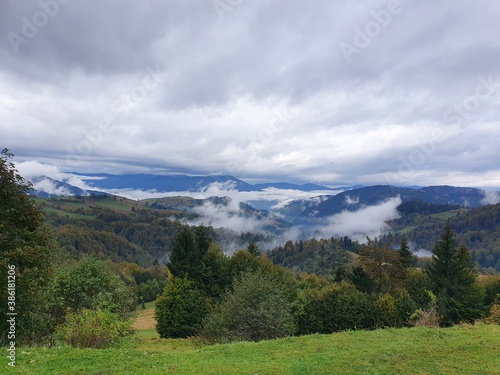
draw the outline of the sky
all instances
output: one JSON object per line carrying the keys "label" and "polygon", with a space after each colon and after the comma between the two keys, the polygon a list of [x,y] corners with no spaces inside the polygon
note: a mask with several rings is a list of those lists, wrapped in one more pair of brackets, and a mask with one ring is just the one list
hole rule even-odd
{"label": "sky", "polygon": [[463,0],[320,1],[310,0],[205,0],[193,1],[45,0],[29,1],[7,0],[0,2],[0,148],[7,147],[15,154],[17,164],[56,172],[188,174],[229,174],[250,182],[272,181],[311,182],[332,186],[355,184],[433,185],[500,187],[499,143],[500,65],[500,2],[493,0],[474,2]]}

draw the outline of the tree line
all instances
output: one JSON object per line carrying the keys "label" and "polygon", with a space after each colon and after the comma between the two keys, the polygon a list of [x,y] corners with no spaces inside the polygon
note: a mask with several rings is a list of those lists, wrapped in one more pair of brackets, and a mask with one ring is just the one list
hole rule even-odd
{"label": "tree line", "polygon": [[[332,274],[325,276],[296,272],[274,264],[254,243],[230,256],[225,255],[219,247],[210,241],[203,227],[185,228],[177,235],[168,264],[169,276],[163,293],[156,301],[157,330],[161,337],[184,337],[197,336],[207,342],[226,342],[242,340],[259,340],[298,334],[329,333],[348,330],[411,326],[417,324],[449,326],[462,322],[473,322],[488,315],[500,292],[500,278],[487,278],[480,282],[469,252],[463,244],[458,246],[450,226],[446,226],[440,238],[434,245],[432,259],[427,269],[414,268],[416,260],[409,250],[408,243],[404,237],[399,249],[394,251],[391,240],[371,239],[359,248],[359,254],[354,261],[338,266]],[[321,243],[344,243],[345,238]],[[289,243],[284,249],[290,249]]]}

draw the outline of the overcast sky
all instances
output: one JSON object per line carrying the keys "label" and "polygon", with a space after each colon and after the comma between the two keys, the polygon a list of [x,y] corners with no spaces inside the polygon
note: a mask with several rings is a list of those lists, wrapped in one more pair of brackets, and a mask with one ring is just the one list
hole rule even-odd
{"label": "overcast sky", "polygon": [[314,182],[329,185],[358,184],[449,185],[500,187],[499,143],[500,63],[500,3],[495,0],[478,1],[458,0],[345,1],[247,0],[150,1],[56,0],[27,1],[7,0],[0,1],[0,147],[8,147],[16,156],[16,162],[34,161],[55,166],[61,171],[122,173],[144,172],[149,173],[230,174],[248,181]]}

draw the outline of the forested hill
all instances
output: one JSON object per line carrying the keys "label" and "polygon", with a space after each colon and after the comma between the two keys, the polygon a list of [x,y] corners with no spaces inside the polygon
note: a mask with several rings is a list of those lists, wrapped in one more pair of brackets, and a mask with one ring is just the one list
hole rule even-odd
{"label": "forested hill", "polygon": [[[99,196],[52,198],[48,199],[36,198],[37,202],[42,204],[46,213],[46,220],[55,230],[58,242],[70,255],[76,258],[83,254],[90,254],[103,259],[109,259],[115,262],[133,262],[145,267],[151,266],[154,262],[165,263],[175,237],[182,227],[182,223],[176,219],[180,218],[195,217],[195,213],[176,209],[172,207],[152,208],[150,201],[137,201],[115,196],[101,195]],[[264,235],[255,235],[251,233],[239,233],[223,228],[215,229],[208,226],[208,235],[225,249],[231,249],[235,246],[245,247],[248,242],[253,239],[257,241],[264,239]],[[161,203],[166,204],[164,199]],[[177,198],[178,201],[184,198]]]}
{"label": "forested hill", "polygon": [[485,203],[485,193],[481,189],[446,186],[433,186],[420,188],[416,189],[382,185],[378,185],[346,191],[333,196],[330,196],[316,205],[305,210],[301,216],[326,217],[346,210],[351,211],[355,211],[364,206],[368,206],[375,205],[388,199],[399,196],[403,202],[417,200],[434,204],[454,204],[466,207],[478,207]]}
{"label": "forested hill", "polygon": [[391,223],[396,242],[405,233],[416,249],[425,249],[430,250],[442,231],[448,219],[452,229],[455,233],[459,242],[463,242],[471,251],[473,259],[483,267],[492,267],[500,272],[500,204],[483,206],[470,209],[456,208],[442,212],[443,206],[439,212],[432,213],[433,207],[422,204],[418,204],[420,212],[411,212],[407,205],[402,206],[407,211],[405,215]]}

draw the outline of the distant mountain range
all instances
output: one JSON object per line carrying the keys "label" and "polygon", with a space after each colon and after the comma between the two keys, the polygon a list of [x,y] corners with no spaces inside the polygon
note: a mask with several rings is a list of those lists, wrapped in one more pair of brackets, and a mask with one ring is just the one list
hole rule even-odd
{"label": "distant mountain range", "polygon": [[[438,205],[456,205],[469,208],[478,207],[488,203],[500,203],[500,192],[486,192],[476,188],[445,186],[417,187],[400,187],[383,185],[334,188],[313,184],[270,183],[250,184],[232,176],[218,175],[205,176],[132,174],[126,175],[96,174],[76,174],[90,188],[84,189],[72,185],[67,181],[60,181],[44,176],[33,178],[36,196],[43,197],[99,195],[112,191],[119,195],[121,189],[135,191],[139,190],[170,193],[175,192],[185,196],[195,192],[206,191],[216,183],[223,189],[212,195],[224,195],[224,189],[246,192],[261,192],[266,189],[282,189],[284,197],[281,201],[256,194],[256,198],[245,202],[246,208],[241,210],[248,213],[250,208],[257,209],[277,222],[284,228],[294,225],[312,226],[320,219],[347,211],[357,211],[366,207],[377,205],[392,198],[399,197],[402,202],[420,201]],[[292,190],[312,193],[309,198],[293,199],[298,194],[286,194],[285,190]],[[188,212],[193,208],[188,206],[182,207],[187,201],[181,200],[180,206],[174,208]],[[314,196],[316,190],[318,195]]]}
{"label": "distant mountain range", "polygon": [[[301,216],[321,217],[329,216],[344,211],[356,211],[363,207],[375,205],[388,199],[399,196],[403,202],[405,202],[417,200],[434,204],[452,204],[459,205],[463,207],[478,207],[487,203],[497,203],[495,202],[486,202],[486,196],[484,191],[476,188],[445,186],[435,186],[416,188],[408,188],[383,185],[376,186],[364,187],[342,192],[333,196],[329,196],[317,204],[307,208],[302,212]],[[500,197],[500,192],[492,192],[497,195],[497,201]]]}
{"label": "distant mountain range", "polygon": [[332,188],[320,185],[310,183],[304,184],[295,184],[283,182],[271,183],[250,184],[232,176],[222,175],[197,176],[179,175],[161,175],[139,174],[114,175],[108,174],[78,174],[74,173],[93,189],[85,190],[77,187],[70,184],[66,181],[58,181],[46,176],[40,176],[33,179],[35,187],[35,195],[42,196],[83,195],[96,194],[103,191],[117,189],[140,190],[163,192],[199,192],[207,189],[215,183],[228,188],[243,192],[256,191],[261,191],[269,188],[284,189],[303,191],[339,191],[351,188],[347,187]]}

